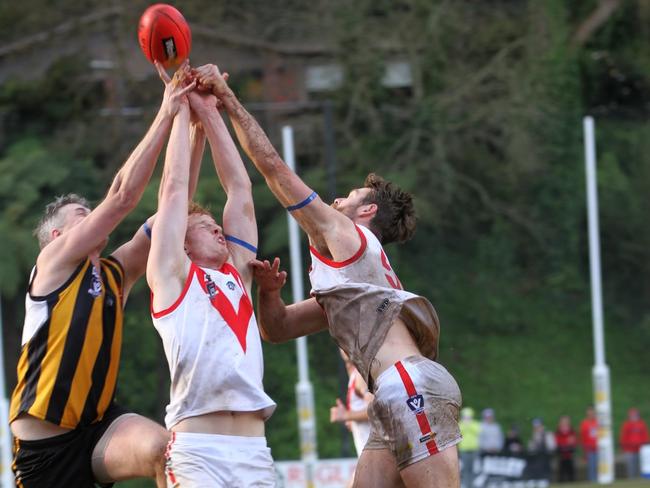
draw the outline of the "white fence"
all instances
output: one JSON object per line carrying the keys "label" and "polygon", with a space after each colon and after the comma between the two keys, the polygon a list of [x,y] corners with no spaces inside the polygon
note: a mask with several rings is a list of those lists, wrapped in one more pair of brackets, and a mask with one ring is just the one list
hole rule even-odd
{"label": "white fence", "polygon": [[[357,458],[343,458],[341,459],[335,459],[319,460],[315,462],[313,476],[314,488],[345,488],[352,477],[356,466]],[[279,461],[275,463],[278,479],[278,488],[304,488],[308,486],[305,465],[300,461]]]}

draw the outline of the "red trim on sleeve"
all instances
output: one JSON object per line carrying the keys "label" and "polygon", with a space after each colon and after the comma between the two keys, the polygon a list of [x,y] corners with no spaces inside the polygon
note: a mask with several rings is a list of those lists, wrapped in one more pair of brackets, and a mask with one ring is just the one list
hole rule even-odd
{"label": "red trim on sleeve", "polygon": [[[430,435],[431,439],[426,442],[426,447],[431,455],[435,454],[439,452],[433,435],[431,429],[430,424],[423,410],[414,412],[422,434],[423,436]],[[418,394],[410,376],[400,361],[398,361],[395,365],[404,385],[409,398],[414,397]]]}
{"label": "red trim on sleeve", "polygon": [[153,318],[157,319],[169,314],[175,310],[179,306],[186,294],[188,290],[196,270],[196,266],[192,261],[188,275],[185,282],[184,287],[180,295],[173,304],[169,307],[159,312],[155,312],[153,308],[153,291],[151,294],[151,314]]}
{"label": "red trim on sleeve", "polygon": [[355,227],[360,237],[361,241],[360,247],[358,251],[351,257],[343,261],[336,261],[328,258],[319,253],[313,246],[310,246],[310,251],[314,256],[325,264],[331,267],[336,268],[341,268],[353,263],[359,259],[363,254],[367,246],[367,240],[362,230],[355,223]]}

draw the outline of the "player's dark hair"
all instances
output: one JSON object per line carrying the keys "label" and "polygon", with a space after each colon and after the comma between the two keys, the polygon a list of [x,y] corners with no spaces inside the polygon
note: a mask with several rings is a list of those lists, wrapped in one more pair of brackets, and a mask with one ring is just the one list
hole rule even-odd
{"label": "player's dark hair", "polygon": [[415,232],[417,220],[412,195],[404,191],[393,183],[371,172],[365,179],[364,187],[372,190],[364,200],[364,204],[373,203],[377,205],[377,213],[370,223],[370,228],[382,244],[394,242],[405,242],[412,238]]}

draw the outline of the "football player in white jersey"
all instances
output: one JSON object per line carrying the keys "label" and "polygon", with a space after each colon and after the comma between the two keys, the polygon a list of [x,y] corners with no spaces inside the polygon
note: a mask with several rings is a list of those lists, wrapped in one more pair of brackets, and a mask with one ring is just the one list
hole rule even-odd
{"label": "football player in white jersey", "polygon": [[[370,432],[370,424],[368,414],[368,406],[375,397],[368,390],[367,385],[358,371],[352,362],[344,351],[340,349],[341,356],[344,362],[346,370],[348,374],[348,380],[346,400],[345,404],[337,397],[335,405],[330,408],[330,422],[335,422],[344,423],[352,435],[357,456],[360,456],[368,440]],[[353,474],[347,486],[353,486],[354,478]]]}
{"label": "football player in white jersey", "polygon": [[[159,196],[158,214],[152,230],[151,249],[147,266],[147,280],[152,291],[152,315],[154,324],[162,339],[171,374],[170,402],[166,409],[165,423],[173,435],[167,450],[167,479],[169,487],[220,487],[247,486],[272,487],[276,485],[273,463],[265,438],[265,422],[276,406],[262,387],[263,366],[261,342],[250,298],[252,271],[246,264],[256,256],[257,232],[250,181],[235,145],[216,107],[217,98],[199,89],[188,93],[187,100],[176,116],[169,141]],[[219,225],[208,211],[195,204],[188,205],[188,188],[196,184],[190,177],[190,113],[200,121],[211,148],[216,170],[227,197],[223,212],[223,227]]]}
{"label": "football player in white jersey", "polygon": [[372,432],[357,467],[354,486],[389,487],[399,486],[416,487],[457,488],[460,484],[456,443],[460,441],[458,418],[461,400],[459,387],[446,369],[436,362],[439,325],[436,313],[428,300],[403,290],[381,246],[393,241],[403,242],[413,235],[416,220],[411,195],[375,175],[369,175],[363,187],[352,190],[346,198],[339,198],[330,206],[323,202],[283,161],[259,125],[240,103],[215,65],[207,65],[197,70],[197,78],[204,86],[210,86],[229,114],[241,145],[265,179],[270,189],[285,208],[289,210],[309,237],[312,262],[310,274],[313,298],[286,307],[278,291],[286,277],[278,272],[277,264],[255,262],[259,294],[258,312],[262,334],[272,342],[280,342],[328,328],[337,343],[346,352],[366,381],[375,398],[369,409]]}
{"label": "football player in white jersey", "polygon": [[352,434],[357,455],[360,456],[368,440],[370,432],[370,427],[368,415],[368,406],[374,397],[368,390],[367,386],[361,375],[356,368],[345,352],[341,348],[340,352],[348,375],[347,395],[345,404],[337,397],[335,405],[330,408],[330,422],[344,423]]}

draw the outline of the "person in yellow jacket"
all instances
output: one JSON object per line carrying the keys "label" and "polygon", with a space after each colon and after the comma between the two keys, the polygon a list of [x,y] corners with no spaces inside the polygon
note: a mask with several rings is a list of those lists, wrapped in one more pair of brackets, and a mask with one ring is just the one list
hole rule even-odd
{"label": "person in yellow jacket", "polygon": [[459,423],[462,439],[458,446],[461,462],[461,486],[464,488],[472,488],[473,482],[475,476],[474,469],[474,465],[478,455],[480,426],[480,422],[474,419],[474,411],[471,407],[466,407],[461,410]]}

